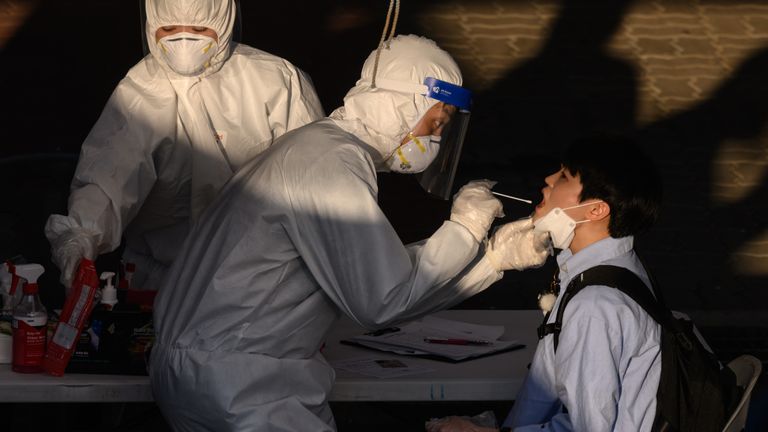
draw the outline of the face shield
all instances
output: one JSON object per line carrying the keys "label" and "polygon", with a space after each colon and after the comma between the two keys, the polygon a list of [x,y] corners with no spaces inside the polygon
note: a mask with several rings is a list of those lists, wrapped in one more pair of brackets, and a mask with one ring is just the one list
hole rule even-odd
{"label": "face shield", "polygon": [[448,124],[444,126],[440,138],[439,150],[436,157],[428,167],[423,172],[416,174],[419,183],[426,191],[443,199],[448,200],[452,191],[452,187],[469,121],[471,104],[471,92],[465,88],[428,76],[424,81],[425,91],[424,96],[455,106],[456,110]]}

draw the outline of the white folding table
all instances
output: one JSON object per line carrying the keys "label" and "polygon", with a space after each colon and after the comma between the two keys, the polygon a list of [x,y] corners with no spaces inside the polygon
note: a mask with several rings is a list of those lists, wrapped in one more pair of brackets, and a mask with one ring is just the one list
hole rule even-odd
{"label": "white folding table", "polygon": [[[515,339],[525,344],[525,348],[458,363],[451,363],[435,360],[406,357],[340,344],[340,340],[366,331],[345,317],[332,328],[323,351],[329,362],[373,355],[382,358],[399,358],[411,364],[423,366],[434,371],[405,377],[382,379],[338,370],[335,385],[330,396],[330,401],[339,402],[370,401],[460,401],[513,400],[522,383],[537,343],[535,329],[543,317],[539,310],[449,310],[435,314],[440,317],[482,324],[505,325],[504,339]],[[11,371],[10,365],[0,365],[0,402],[149,402],[153,400],[148,376],[136,376],[81,374],[67,374],[62,377],[53,377],[42,374],[21,374]]]}

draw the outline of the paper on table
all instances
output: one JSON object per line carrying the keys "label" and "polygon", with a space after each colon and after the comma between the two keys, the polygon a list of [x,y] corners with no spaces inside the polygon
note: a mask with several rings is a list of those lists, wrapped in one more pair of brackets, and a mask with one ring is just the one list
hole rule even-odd
{"label": "paper on table", "polygon": [[[504,334],[504,326],[489,326],[444,319],[429,316],[420,320],[412,322],[396,330],[375,332],[351,338],[350,342],[376,349],[395,352],[406,355],[432,355],[455,361],[467,359],[523,346],[517,341],[503,341],[498,339]],[[490,341],[488,345],[463,345],[437,344],[425,342],[425,338],[440,338]]]}
{"label": "paper on table", "polygon": [[391,378],[435,371],[426,367],[415,365],[409,365],[401,359],[389,359],[373,357],[359,357],[346,360],[336,361],[331,364],[334,368],[376,377],[381,378]]}
{"label": "paper on table", "polygon": [[503,326],[481,325],[477,324],[439,318],[431,316],[427,316],[421,320],[410,323],[409,326],[413,326],[414,329],[420,328],[426,331],[431,330],[444,334],[449,334],[456,338],[475,339],[494,341],[498,339],[503,335],[505,330]]}
{"label": "paper on table", "polygon": [[430,353],[425,351],[421,351],[413,349],[395,345],[384,343],[380,343],[375,341],[363,340],[356,340],[355,343],[383,351],[393,352],[393,353],[405,355],[429,355]]}

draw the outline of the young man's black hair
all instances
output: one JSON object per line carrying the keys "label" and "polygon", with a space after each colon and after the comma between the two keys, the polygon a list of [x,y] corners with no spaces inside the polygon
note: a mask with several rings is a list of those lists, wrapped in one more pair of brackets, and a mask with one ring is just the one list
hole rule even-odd
{"label": "young man's black hair", "polygon": [[581,196],[582,200],[591,198],[603,200],[611,207],[612,215],[609,227],[610,235],[615,238],[642,233],[651,227],[657,220],[661,203],[662,190],[660,177],[652,160],[632,139],[623,136],[603,134],[579,139],[568,148],[562,159],[562,164],[573,176],[580,175],[583,190]]}

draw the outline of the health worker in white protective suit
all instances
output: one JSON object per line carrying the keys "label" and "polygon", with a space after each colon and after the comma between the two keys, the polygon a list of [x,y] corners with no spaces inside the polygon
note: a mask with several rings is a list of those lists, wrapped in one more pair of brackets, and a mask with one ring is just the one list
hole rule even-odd
{"label": "health worker in white protective suit", "polygon": [[234,0],[146,0],[146,33],[150,54],[130,70],[114,91],[99,119],[84,142],[72,183],[67,215],[51,215],[44,230],[52,246],[52,260],[62,270],[61,281],[69,290],[73,273],[82,256],[93,259],[100,254],[115,250],[125,234],[124,260],[135,263],[134,287],[156,289],[194,221],[213,199],[223,184],[246,162],[269,147],[274,139],[288,131],[321,118],[323,111],[309,77],[286,60],[233,41],[232,34],[236,11]]}
{"label": "health worker in white protective suit", "polygon": [[502,270],[540,265],[547,257],[546,236],[534,233],[530,221],[504,225],[485,249],[484,242],[491,223],[501,212],[501,204],[490,192],[491,181],[472,181],[455,195],[451,216],[430,238],[405,247],[377,203],[377,171],[416,172],[430,164],[447,146],[445,131],[468,106],[469,92],[461,87],[461,73],[453,59],[430,40],[411,35],[398,37],[381,50],[376,73],[376,52],[367,59],[361,77],[339,108],[328,118],[285,134],[270,148],[242,168],[205,213],[188,238],[155,302],[154,319],[156,338],[151,357],[150,374],[154,397],[168,422],[178,431],[334,431],[336,425],[326,400],[334,381],[334,371],[319,352],[329,329],[342,312],[370,330],[418,317],[450,306],[481,291],[502,277]]}

